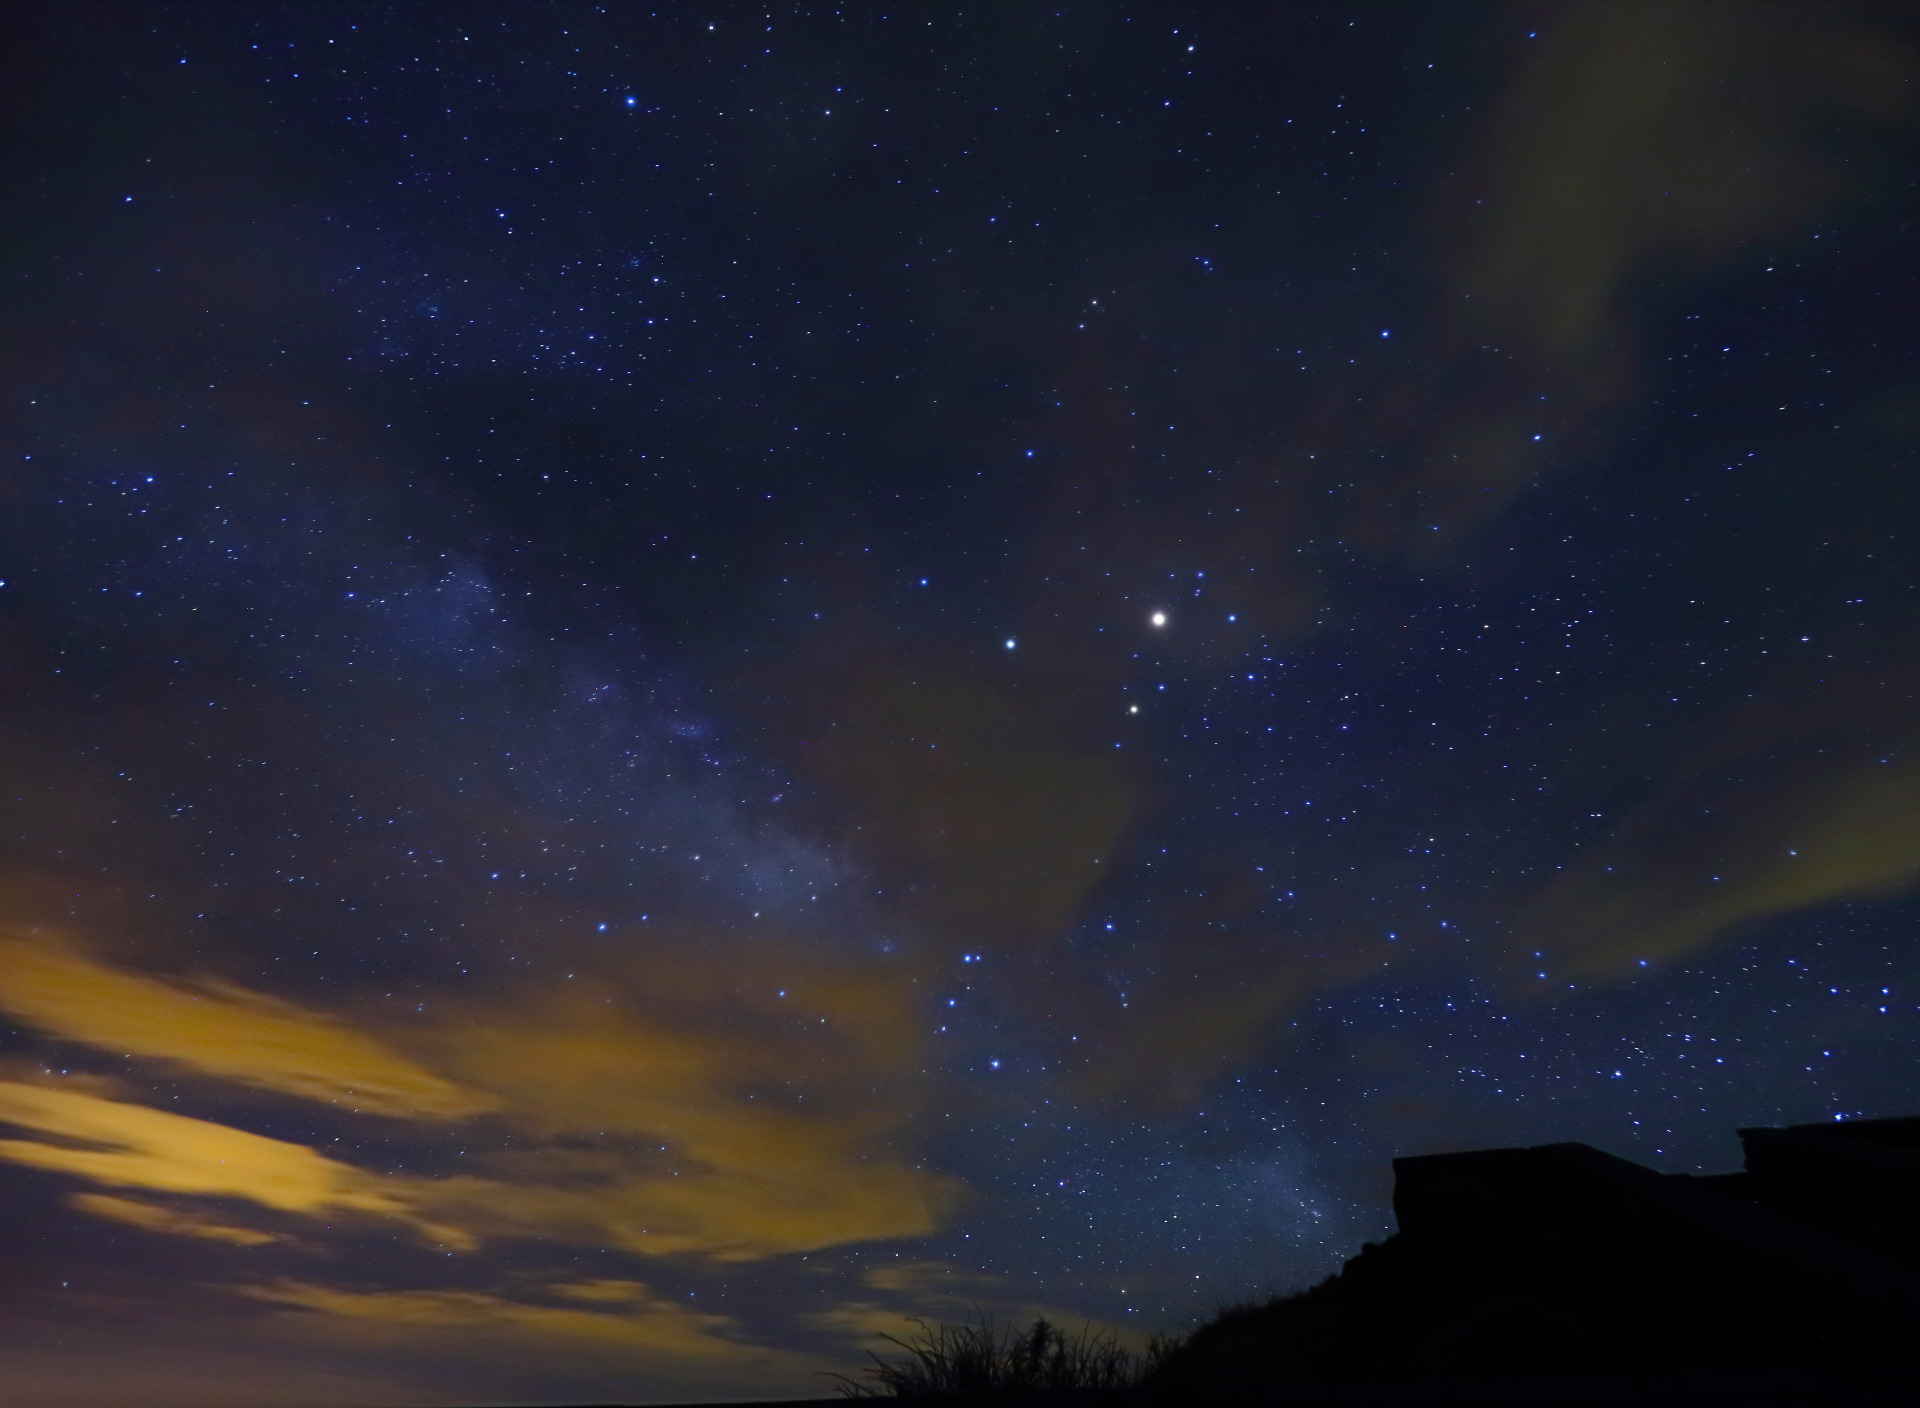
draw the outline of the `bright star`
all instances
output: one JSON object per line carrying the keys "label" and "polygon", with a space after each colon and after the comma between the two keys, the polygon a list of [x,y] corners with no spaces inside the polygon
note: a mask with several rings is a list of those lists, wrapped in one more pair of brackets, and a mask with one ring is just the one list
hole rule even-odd
{"label": "bright star", "polygon": [[1166,626],[1167,618],[1165,612],[1154,612],[1150,619],[1153,626],[1157,628]]}

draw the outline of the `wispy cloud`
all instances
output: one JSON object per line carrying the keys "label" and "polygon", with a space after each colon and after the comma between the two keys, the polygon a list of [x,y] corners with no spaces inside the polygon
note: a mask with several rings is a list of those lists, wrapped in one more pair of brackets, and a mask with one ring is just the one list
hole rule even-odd
{"label": "wispy cloud", "polygon": [[1898,894],[1920,882],[1920,741],[1908,717],[1909,689],[1853,682],[1801,707],[1753,706],[1723,723],[1717,743],[1686,763],[1563,874],[1526,899],[1515,913],[1510,942],[1512,967],[1522,990],[1536,973],[1606,981],[1687,956],[1737,926],[1839,900]]}
{"label": "wispy cloud", "polygon": [[515,1285],[510,1291],[370,1288],[286,1279],[231,1288],[236,1295],[278,1309],[266,1328],[284,1339],[315,1344],[344,1343],[463,1366],[493,1366],[493,1373],[512,1373],[515,1365],[565,1363],[575,1375],[629,1375],[637,1372],[685,1397],[712,1396],[719,1384],[734,1392],[789,1393],[814,1381],[827,1364],[802,1352],[752,1343],[735,1320],[661,1295],[639,1281],[612,1279]]}
{"label": "wispy cloud", "polygon": [[1640,395],[1647,280],[1658,273],[1707,269],[1815,214],[1858,179],[1826,144],[1839,125],[1911,115],[1912,51],[1833,12],[1617,4],[1566,8],[1542,29],[1432,215],[1433,252],[1439,276],[1433,333],[1420,355],[1342,434],[1386,462],[1369,473],[1352,527],[1375,545],[1416,546],[1487,520],[1538,474],[1592,450],[1597,418]]}
{"label": "wispy cloud", "polygon": [[97,962],[57,935],[0,934],[0,1009],[52,1036],[134,1056],[172,1061],[207,1075],[364,1112],[398,1117],[454,1119],[496,1108],[497,1101],[431,1073],[375,1037],[331,1017],[214,978],[202,978],[191,984],[171,983]]}
{"label": "wispy cloud", "polygon": [[[404,1056],[343,1020],[211,980],[164,981],[99,963],[64,943],[15,938],[0,942],[0,1003],[70,1041],[188,1064],[203,1074],[359,1112],[410,1119],[420,1137],[469,1140],[443,1128],[447,1114],[486,1111],[522,1136],[513,1152],[475,1150],[474,1174],[436,1178],[365,1170],[304,1145],[139,1104],[125,1094],[22,1081],[0,1081],[0,1118],[44,1137],[0,1141],[0,1159],[70,1174],[101,1185],[175,1195],[239,1198],[279,1212],[320,1219],[348,1212],[398,1220],[456,1249],[502,1238],[554,1238],[654,1255],[690,1253],[735,1261],[934,1230],[959,1186],[887,1149],[884,1137],[900,1113],[872,1084],[912,1052],[900,1023],[904,994],[875,976],[790,964],[789,989],[754,983],[742,999],[738,979],[766,960],[746,955],[725,983],[707,967],[663,959],[648,971],[654,1010],[615,984],[457,1005],[416,1039],[456,1081]],[[129,1201],[80,1200],[82,1210],[156,1231],[194,1234],[191,1216]],[[742,1019],[765,1024],[764,1040],[740,1044],[727,1031]]]}
{"label": "wispy cloud", "polygon": [[257,1300],[399,1332],[430,1330],[499,1333],[538,1339],[567,1339],[614,1347],[700,1358],[735,1355],[747,1347],[722,1333],[735,1325],[730,1317],[697,1312],[674,1301],[656,1297],[641,1283],[604,1281],[581,1286],[562,1283],[546,1288],[546,1295],[580,1303],[559,1305],[477,1291],[427,1290],[352,1290],[293,1279],[237,1288],[237,1293]]}
{"label": "wispy cloud", "polygon": [[72,1195],[68,1200],[71,1206],[96,1216],[165,1234],[192,1237],[239,1246],[263,1246],[287,1241],[284,1236],[254,1228],[217,1221],[193,1212],[113,1195],[82,1192]]}
{"label": "wispy cloud", "polygon": [[82,1178],[97,1184],[171,1194],[243,1199],[277,1211],[315,1217],[348,1213],[406,1222],[436,1240],[465,1248],[472,1239],[455,1229],[428,1224],[418,1215],[416,1202],[379,1177],[326,1157],[310,1148],[209,1121],[78,1092],[13,1081],[0,1081],[0,1121],[32,1130],[41,1140],[0,1139],[0,1159]]}
{"label": "wispy cloud", "polygon": [[1096,1321],[1076,1312],[1042,1304],[1022,1294],[1020,1288],[1011,1278],[942,1260],[921,1259],[871,1267],[861,1277],[861,1284],[879,1297],[850,1299],[807,1316],[804,1323],[872,1350],[889,1340],[911,1342],[929,1323],[990,1323],[1021,1330],[1037,1315],[1067,1329],[1085,1329],[1112,1336],[1117,1342],[1139,1348],[1145,1337],[1133,1328]]}

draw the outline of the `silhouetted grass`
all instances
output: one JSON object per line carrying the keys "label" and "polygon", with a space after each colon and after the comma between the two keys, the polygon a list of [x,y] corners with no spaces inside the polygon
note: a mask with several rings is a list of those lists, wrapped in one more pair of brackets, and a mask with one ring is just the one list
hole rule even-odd
{"label": "silhouetted grass", "polygon": [[1057,1394],[1078,1395],[1116,1393],[1136,1388],[1165,1358],[1172,1344],[1156,1337],[1142,1354],[1121,1345],[1111,1334],[1086,1327],[1069,1335],[1040,1316],[1026,1332],[997,1328],[989,1315],[975,1321],[935,1326],[914,1318],[919,1331],[906,1339],[882,1336],[907,1354],[903,1360],[888,1361],[870,1353],[873,1363],[863,1370],[864,1380],[834,1373],[839,1391],[848,1397],[955,1398],[1014,1398]]}

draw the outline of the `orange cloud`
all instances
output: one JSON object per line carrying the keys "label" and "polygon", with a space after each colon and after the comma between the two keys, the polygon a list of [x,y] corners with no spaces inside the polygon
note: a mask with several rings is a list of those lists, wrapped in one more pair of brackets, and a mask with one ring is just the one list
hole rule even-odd
{"label": "orange cloud", "polygon": [[[690,1252],[735,1261],[932,1230],[950,1183],[909,1165],[877,1156],[868,1164],[832,1138],[808,1140],[777,1132],[763,1148],[739,1143],[721,1151],[736,1162],[717,1165],[682,1156],[679,1167],[650,1169],[626,1155],[565,1148],[539,1151],[510,1165],[518,1179],[384,1177],[328,1158],[307,1147],[151,1108],[38,1085],[0,1080],[0,1121],[37,1131],[43,1140],[0,1139],[0,1159],[82,1178],[96,1184],[176,1195],[243,1199],[274,1210],[320,1220],[351,1213],[400,1221],[443,1246],[470,1251],[485,1237],[538,1237],[660,1255]],[[76,1204],[89,1212],[162,1230],[239,1240],[243,1230],[207,1231],[214,1223],[121,1199],[82,1195]]]}
{"label": "orange cloud", "polygon": [[912,1341],[922,1333],[927,1322],[963,1323],[985,1318],[1016,1329],[1024,1328],[1037,1315],[1059,1326],[1084,1328],[1135,1349],[1143,1347],[1146,1336],[1137,1329],[1091,1320],[1083,1315],[1026,1300],[1004,1277],[952,1263],[934,1260],[920,1260],[870,1268],[861,1279],[866,1286],[887,1296],[889,1304],[873,1300],[849,1300],[804,1318],[808,1325],[865,1345],[884,1338]]}
{"label": "orange cloud", "polygon": [[[531,1137],[513,1152],[477,1157],[472,1177],[379,1177],[295,1144],[134,1104],[117,1088],[0,1079],[0,1118],[49,1138],[0,1141],[0,1157],[112,1186],[175,1195],[236,1198],[314,1219],[349,1211],[400,1220],[449,1247],[472,1248],[483,1238],[548,1237],[651,1254],[697,1254],[733,1261],[932,1231],[959,1188],[887,1148],[884,1135],[903,1115],[881,1088],[916,1052],[909,980],[750,951],[721,973],[709,961],[663,955],[651,967],[652,1011],[619,990],[523,997],[512,1007],[454,1008],[419,1039],[434,1044],[459,1083],[425,1069],[344,1023],[213,981],[181,987],[107,967],[58,942],[0,937],[0,1004],[71,1040],[172,1059],[252,1085],[436,1122],[452,1114],[491,1110]],[[84,1210],[154,1229],[235,1240],[214,1222],[131,1200],[83,1195]]]}
{"label": "orange cloud", "polygon": [[69,1198],[70,1205],[84,1212],[156,1232],[194,1237],[241,1246],[258,1246],[284,1241],[284,1237],[256,1229],[208,1220],[195,1214],[153,1204],[104,1194],[76,1193]]}
{"label": "orange cloud", "polygon": [[181,986],[98,964],[59,938],[14,933],[0,936],[0,1009],[53,1036],[128,1055],[169,1060],[216,1077],[365,1112],[397,1117],[455,1119],[497,1108],[492,1098],[460,1087],[419,1066],[376,1039],[329,1017],[212,978]]}
{"label": "orange cloud", "polygon": [[[586,1300],[594,1309],[517,1300],[482,1292],[443,1290],[355,1291],[296,1281],[280,1281],[266,1285],[235,1288],[250,1298],[398,1331],[447,1330],[593,1342],[603,1345],[698,1358],[733,1357],[750,1347],[720,1334],[735,1327],[731,1317],[696,1312],[677,1302],[655,1297],[639,1282],[591,1282]],[[546,1288],[549,1295],[579,1301],[581,1287],[562,1285]]]}
{"label": "orange cloud", "polygon": [[438,1240],[459,1247],[472,1246],[471,1239],[454,1229],[432,1225],[418,1218],[412,1201],[391,1182],[321,1155],[309,1148],[211,1122],[77,1092],[0,1080],[0,1121],[29,1129],[57,1141],[0,1139],[0,1160],[81,1177],[98,1184],[173,1194],[240,1198],[277,1211],[315,1216],[346,1213],[401,1219]]}
{"label": "orange cloud", "polygon": [[646,1288],[642,1283],[618,1278],[599,1278],[581,1282],[557,1284],[546,1288],[549,1294],[567,1299],[592,1303],[626,1304],[647,1298]]}
{"label": "orange cloud", "polygon": [[[655,1174],[619,1171],[620,1159],[583,1159],[568,1149],[535,1153],[513,1164],[517,1180],[466,1178],[441,1181],[421,1188],[421,1204],[435,1222],[455,1224],[474,1237],[536,1237],[653,1255],[698,1254],[724,1261],[742,1261],[854,1242],[921,1235],[936,1229],[951,1180],[879,1157],[877,1168],[863,1168],[854,1157],[812,1160],[786,1169],[771,1161],[753,1167],[715,1168],[688,1161],[684,1169]],[[583,1162],[600,1177],[580,1174]]]}
{"label": "orange cloud", "polygon": [[751,1343],[730,1317],[697,1311],[683,1302],[660,1297],[640,1282],[606,1280],[518,1289],[513,1295],[464,1290],[357,1290],[284,1279],[270,1284],[232,1288],[241,1296],[283,1308],[276,1327],[329,1341],[347,1335],[362,1349],[370,1342],[416,1355],[438,1351],[465,1364],[490,1360],[525,1368],[529,1363],[564,1364],[572,1373],[645,1373],[657,1394],[665,1382],[679,1386],[676,1397],[712,1397],[720,1384],[736,1395],[747,1385],[757,1394],[793,1396],[808,1390],[828,1364],[803,1354]]}
{"label": "orange cloud", "polygon": [[4,1345],[6,1403],[47,1408],[207,1408],[428,1408],[448,1402],[449,1373],[423,1374],[412,1364],[402,1371],[354,1362],[333,1348],[290,1356],[284,1346],[261,1343],[257,1333],[238,1344],[224,1326],[173,1323],[142,1340],[128,1336],[124,1323],[103,1315],[81,1332],[69,1321],[58,1335],[27,1336]]}
{"label": "orange cloud", "polygon": [[[887,1147],[883,1134],[900,1116],[876,1095],[874,1084],[894,1067],[883,1042],[893,1019],[842,1040],[815,1013],[837,1010],[835,983],[801,973],[791,990],[784,1026],[767,1019],[751,1041],[730,1040],[709,1012],[699,1026],[640,1014],[607,998],[557,998],[510,1021],[496,1015],[462,1024],[444,1059],[470,1083],[502,1095],[514,1120],[542,1134],[570,1136],[568,1147],[534,1149],[490,1165],[502,1178],[449,1184],[436,1197],[436,1212],[482,1232],[589,1237],[649,1253],[695,1252],[728,1260],[931,1232],[959,1192],[954,1181],[918,1167]],[[700,982],[667,971],[662,986],[697,999]],[[829,994],[821,1005],[803,1001],[808,992]],[[659,1142],[635,1153],[635,1138]],[[605,1143],[581,1148],[583,1135]]]}
{"label": "orange cloud", "polygon": [[861,1276],[864,1284],[877,1289],[910,1296],[920,1300],[969,1300],[995,1297],[1007,1289],[1005,1278],[976,1268],[946,1261],[924,1259],[871,1267]]}
{"label": "orange cloud", "polygon": [[[808,1313],[802,1320],[806,1326],[867,1348],[877,1348],[880,1341],[910,1341],[926,1317],[913,1311],[865,1300],[848,1300],[825,1310]],[[963,1319],[969,1307],[962,1306],[959,1317]]]}

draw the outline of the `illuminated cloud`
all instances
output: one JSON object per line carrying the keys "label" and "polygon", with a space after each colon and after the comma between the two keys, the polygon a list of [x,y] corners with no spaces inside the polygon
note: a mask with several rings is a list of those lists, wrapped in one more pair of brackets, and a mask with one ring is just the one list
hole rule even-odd
{"label": "illuminated cloud", "polygon": [[[654,1254],[691,1252],[736,1260],[933,1231],[959,1192],[953,1180],[917,1167],[887,1146],[885,1135],[900,1117],[873,1089],[901,1053],[889,1047],[893,1018],[883,1011],[876,1024],[841,1035],[822,1011],[843,1015],[842,998],[865,990],[858,981],[808,977],[802,970],[783,999],[767,984],[766,999],[786,1004],[785,1023],[765,1022],[752,1043],[729,1039],[724,1026],[647,1016],[607,999],[578,998],[533,1005],[517,1018],[463,1021],[445,1059],[469,1081],[509,1101],[509,1118],[542,1135],[568,1137],[569,1143],[495,1159],[486,1166],[498,1177],[450,1183],[435,1193],[435,1213],[483,1234],[572,1237]],[[707,968],[700,976],[662,964],[660,988],[698,1003],[702,987],[738,987]]]}
{"label": "illuminated cloud", "polygon": [[416,1404],[424,1408],[447,1402],[447,1374],[431,1379],[415,1370],[351,1362],[332,1345],[320,1353],[289,1355],[287,1345],[262,1341],[261,1335],[227,1337],[224,1326],[169,1324],[163,1331],[136,1338],[108,1317],[90,1315],[82,1325],[66,1325],[56,1337],[35,1326],[0,1347],[6,1368],[6,1402],[44,1408],[228,1408],[393,1408]]}
{"label": "illuminated cloud", "polygon": [[647,1289],[642,1283],[618,1278],[600,1278],[581,1282],[555,1284],[547,1288],[548,1293],[565,1299],[600,1304],[626,1305],[647,1299]]}
{"label": "illuminated cloud", "polygon": [[454,1119],[496,1108],[488,1097],[462,1088],[418,1066],[382,1042],[335,1019],[214,979],[181,986],[99,964],[60,939],[14,933],[0,936],[0,1009],[48,1034],[116,1053],[174,1061],[212,1076],[365,1112],[397,1117]]}
{"label": "illuminated cloud", "polygon": [[346,1288],[292,1279],[232,1288],[240,1296],[281,1308],[271,1327],[289,1338],[398,1352],[412,1362],[437,1358],[468,1372],[476,1365],[493,1365],[496,1372],[645,1374],[657,1393],[672,1384],[674,1397],[699,1399],[725,1392],[788,1397],[815,1390],[827,1364],[806,1354],[752,1343],[731,1317],[697,1311],[684,1302],[659,1296],[640,1282],[615,1280],[516,1286],[510,1295],[487,1290]]}
{"label": "illuminated cloud", "polygon": [[[553,1238],[656,1255],[691,1253],[735,1261],[932,1231],[959,1192],[953,1180],[918,1168],[884,1144],[901,1111],[875,1084],[901,1071],[918,1046],[901,982],[878,974],[823,969],[788,955],[781,988],[740,997],[741,979],[779,956],[746,954],[724,974],[708,963],[662,959],[652,967],[653,1000],[679,1014],[677,1021],[608,996],[528,997],[448,1017],[423,1037],[466,1082],[457,1085],[406,1061],[351,1027],[216,983],[188,990],[105,967],[61,946],[14,939],[0,941],[7,1004],[61,1035],[115,1049],[109,1022],[120,1016],[135,1054],[174,1056],[239,1080],[335,1103],[378,1085],[381,1114],[398,1117],[406,1103],[429,1130],[451,1112],[492,1109],[527,1136],[517,1150],[474,1157],[475,1175],[440,1179],[375,1175],[293,1143],[136,1104],[114,1085],[0,1079],[0,1118],[48,1138],[0,1141],[0,1159],[71,1174],[99,1185],[165,1194],[233,1198],[317,1220],[348,1211],[398,1220],[446,1246],[471,1249],[485,1239]],[[84,1211],[157,1230],[236,1241],[251,1235],[207,1219],[133,1200],[81,1195]],[[340,1052],[345,1076],[328,1084],[327,1053]],[[732,1035],[745,1019],[762,1039],[742,1043]]]}
{"label": "illuminated cloud", "polygon": [[[0,1080],[0,1121],[33,1130],[42,1140],[0,1139],[0,1159],[81,1178],[96,1184],[165,1194],[242,1199],[284,1213],[331,1220],[348,1213],[399,1221],[441,1246],[470,1251],[484,1238],[535,1237],[661,1255],[691,1252],[734,1261],[932,1230],[948,1182],[881,1157],[865,1166],[852,1151],[829,1144],[806,1155],[800,1139],[769,1140],[763,1161],[717,1167],[687,1158],[682,1168],[643,1172],[630,1158],[571,1149],[546,1150],[513,1164],[517,1180],[465,1177],[442,1179],[383,1177],[327,1158],[312,1149],[203,1120],[45,1086]],[[250,1234],[200,1218],[118,1198],[82,1195],[75,1203],[87,1212],[160,1230],[238,1241]],[[783,1165],[782,1148],[797,1160]]]}
{"label": "illuminated cloud", "polygon": [[285,1241],[284,1237],[256,1229],[213,1221],[190,1212],[106,1194],[76,1193],[69,1198],[69,1204],[83,1212],[160,1233],[193,1237],[240,1246],[259,1246]]}
{"label": "illuminated cloud", "polygon": [[871,1267],[862,1276],[863,1283],[874,1288],[920,1299],[945,1301],[959,1299],[996,1297],[1007,1288],[1004,1277],[962,1264],[930,1259],[921,1259]]}
{"label": "illuminated cloud", "polygon": [[866,1348],[879,1348],[878,1342],[890,1340],[909,1341],[925,1321],[925,1315],[866,1300],[849,1300],[825,1310],[809,1313],[803,1319],[804,1325]]}
{"label": "illuminated cloud", "polygon": [[1083,1328],[1139,1350],[1145,1337],[1136,1329],[1093,1320],[1076,1312],[1038,1304],[1018,1296],[1007,1278],[955,1263],[935,1260],[918,1260],[873,1267],[861,1277],[863,1285],[886,1296],[886,1300],[852,1299],[805,1317],[806,1324],[870,1348],[878,1340],[912,1341],[930,1323],[976,1323],[983,1318],[1000,1327],[1023,1330],[1037,1315],[1073,1332]]}
{"label": "illuminated cloud", "polygon": [[943,1180],[907,1166],[863,1168],[851,1158],[790,1168],[710,1169],[690,1162],[683,1176],[621,1174],[581,1184],[567,1175],[584,1161],[564,1150],[516,1162],[522,1181],[464,1178],[427,1185],[420,1196],[436,1223],[453,1223],[479,1238],[535,1237],[652,1255],[698,1254],[725,1261],[744,1261],[850,1242],[919,1235],[937,1228]]}
{"label": "illuminated cloud", "polygon": [[751,1347],[720,1334],[735,1327],[730,1317],[696,1312],[678,1303],[653,1296],[642,1283],[608,1281],[547,1287],[546,1295],[582,1304],[554,1305],[482,1292],[455,1290],[350,1290],[291,1280],[235,1289],[253,1299],[356,1322],[387,1332],[432,1331],[477,1332],[528,1339],[567,1340],[694,1358],[737,1357]]}
{"label": "illuminated cloud", "polygon": [[98,1184],[163,1193],[243,1199],[277,1211],[315,1216],[349,1213],[406,1221],[424,1234],[458,1248],[473,1244],[454,1229],[429,1225],[416,1216],[412,1203],[392,1182],[324,1157],[310,1148],[197,1119],[82,1093],[11,1081],[0,1081],[0,1121],[37,1132],[44,1140],[0,1139],[0,1160],[84,1178]]}

